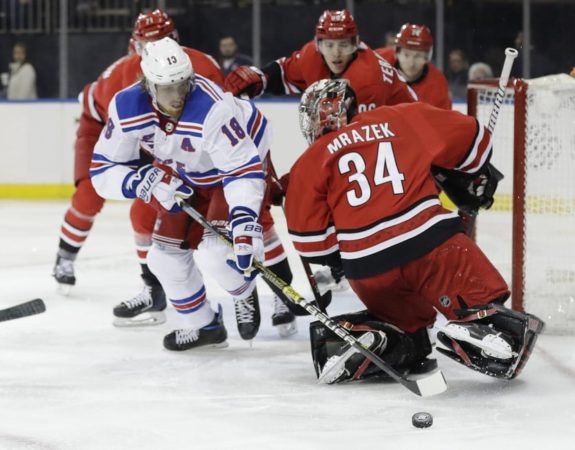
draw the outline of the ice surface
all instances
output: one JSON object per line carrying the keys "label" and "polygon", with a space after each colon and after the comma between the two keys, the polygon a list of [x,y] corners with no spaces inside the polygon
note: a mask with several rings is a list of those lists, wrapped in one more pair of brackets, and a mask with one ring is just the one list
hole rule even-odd
{"label": "ice surface", "polygon": [[[231,344],[227,349],[172,353],[162,349],[162,336],[171,330],[169,322],[175,313],[170,309],[168,324],[142,329],[117,329],[112,326],[112,307],[141,289],[126,203],[107,203],[76,263],[78,282],[68,297],[60,295],[50,274],[55,258],[60,223],[68,204],[64,202],[30,202],[0,201],[0,309],[40,296],[47,302],[46,314],[0,323],[0,449],[112,450],[137,449],[271,449],[405,449],[572,449],[575,445],[575,336],[541,336],[532,359],[519,378],[511,382],[494,379],[469,370],[440,355],[436,356],[449,384],[448,391],[436,397],[421,399],[397,384],[369,382],[334,386],[318,385],[311,362],[307,327],[309,318],[298,318],[299,334],[281,340],[271,325],[272,300],[269,290],[261,285],[262,327],[251,348],[237,336],[231,299],[211,281],[206,282],[211,302],[222,302]],[[361,308],[349,291],[336,293],[328,312],[332,315]],[[290,247],[295,289],[309,295],[303,270]],[[415,429],[411,424],[411,416],[420,410],[433,414],[435,424],[429,429]],[[285,237],[285,227],[280,215],[278,227]]]}

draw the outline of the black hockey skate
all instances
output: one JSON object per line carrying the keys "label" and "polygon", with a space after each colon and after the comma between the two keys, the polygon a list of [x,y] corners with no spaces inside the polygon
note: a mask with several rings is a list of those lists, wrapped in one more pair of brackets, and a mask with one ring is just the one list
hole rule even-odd
{"label": "black hockey skate", "polygon": [[258,294],[256,289],[254,289],[250,296],[244,299],[234,299],[235,312],[238,331],[242,340],[251,340],[257,335],[261,321]]}
{"label": "black hockey skate", "polygon": [[208,347],[223,348],[228,346],[227,340],[227,332],[223,322],[222,306],[218,304],[218,310],[212,322],[199,330],[191,329],[181,329],[175,330],[164,337],[163,345],[167,350],[176,351],[183,351],[199,347]]}
{"label": "black hockey skate", "polygon": [[145,284],[141,292],[133,298],[123,302],[113,308],[113,313],[116,318],[113,323],[116,327],[127,327],[157,325],[166,322],[165,312],[163,312],[166,308],[166,297],[162,287],[157,281],[153,280],[142,274],[142,278]]}
{"label": "black hockey skate", "polygon": [[76,279],[74,269],[74,259],[65,257],[58,254],[55,265],[53,269],[53,276],[59,284],[70,287],[75,285]]}
{"label": "black hockey skate", "polygon": [[274,312],[272,315],[272,324],[277,330],[280,337],[287,337],[297,333],[296,317],[283,302],[283,301],[274,294]]}

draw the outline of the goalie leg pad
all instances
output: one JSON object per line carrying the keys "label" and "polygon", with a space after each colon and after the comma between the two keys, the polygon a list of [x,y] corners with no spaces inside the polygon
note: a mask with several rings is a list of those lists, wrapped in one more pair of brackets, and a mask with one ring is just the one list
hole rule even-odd
{"label": "goalie leg pad", "polygon": [[437,334],[438,340],[448,348],[437,348],[439,352],[472,369],[497,378],[512,379],[519,375],[530,356],[538,335],[544,328],[544,322],[536,316],[507,309],[498,302],[459,310],[456,312],[461,320],[451,321]]}
{"label": "goalie leg pad", "polygon": [[[372,351],[393,367],[403,373],[420,373],[426,371],[433,370],[436,366],[435,360],[426,359],[432,350],[427,329],[424,327],[414,333],[406,333],[394,326],[381,321],[367,311],[362,311],[334,317],[333,320],[337,322],[363,343]],[[317,377],[323,382],[332,383],[344,381],[359,380],[375,377],[387,377],[386,373],[352,348],[334,333],[318,321],[310,323],[310,336],[312,355]]]}

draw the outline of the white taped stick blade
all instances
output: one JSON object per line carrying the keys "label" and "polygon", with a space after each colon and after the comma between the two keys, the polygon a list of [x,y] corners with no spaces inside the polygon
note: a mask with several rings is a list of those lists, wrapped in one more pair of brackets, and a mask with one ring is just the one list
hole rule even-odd
{"label": "white taped stick blade", "polygon": [[426,373],[424,378],[414,380],[417,386],[422,397],[427,397],[436,395],[446,391],[447,389],[447,384],[442,372],[440,370],[436,370],[436,371],[430,374]]}

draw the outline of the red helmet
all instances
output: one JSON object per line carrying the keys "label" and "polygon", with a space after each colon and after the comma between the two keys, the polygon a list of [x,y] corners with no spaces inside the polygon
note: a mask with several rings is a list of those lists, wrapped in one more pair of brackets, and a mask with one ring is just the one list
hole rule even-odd
{"label": "red helmet", "polygon": [[[177,41],[179,40],[177,31],[173,21],[166,13],[158,9],[151,12],[141,13],[135,21],[132,37],[136,44],[142,42],[155,41],[165,37],[170,37]],[[138,46],[135,47],[138,51]]]}
{"label": "red helmet", "polygon": [[424,25],[418,25],[407,23],[401,27],[399,32],[396,36],[396,46],[400,48],[404,48],[412,50],[417,50],[429,52],[433,49],[433,37],[429,28]]}
{"label": "red helmet", "polygon": [[315,34],[316,39],[332,39],[355,38],[358,36],[358,32],[357,25],[353,17],[349,11],[344,9],[345,10],[327,10],[323,12],[318,21]]}

